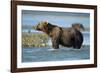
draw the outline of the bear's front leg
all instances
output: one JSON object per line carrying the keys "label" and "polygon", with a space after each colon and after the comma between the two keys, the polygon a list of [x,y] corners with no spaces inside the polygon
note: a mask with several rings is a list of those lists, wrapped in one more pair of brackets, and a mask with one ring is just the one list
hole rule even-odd
{"label": "bear's front leg", "polygon": [[59,49],[59,39],[57,38],[52,38],[52,47],[55,49]]}
{"label": "bear's front leg", "polygon": [[52,47],[55,49],[59,49],[59,43],[61,36],[62,31],[61,30],[59,27],[56,27],[52,30],[51,35],[52,36],[50,36],[52,40]]}

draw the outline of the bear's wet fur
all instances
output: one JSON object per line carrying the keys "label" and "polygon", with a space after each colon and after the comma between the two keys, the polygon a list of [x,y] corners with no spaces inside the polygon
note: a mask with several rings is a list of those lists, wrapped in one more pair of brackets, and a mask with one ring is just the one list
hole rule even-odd
{"label": "bear's wet fur", "polygon": [[56,25],[54,25],[50,23],[49,23],[46,21],[42,21],[40,22],[35,26],[34,27],[35,29],[39,31],[44,31],[42,32],[46,33],[50,38],[51,36],[52,46],[54,49],[59,49],[59,45],[61,45],[67,47],[72,47],[78,49],[80,49],[82,45],[83,41],[83,37],[82,33],[78,30],[73,28],[73,27],[66,28],[60,27]]}

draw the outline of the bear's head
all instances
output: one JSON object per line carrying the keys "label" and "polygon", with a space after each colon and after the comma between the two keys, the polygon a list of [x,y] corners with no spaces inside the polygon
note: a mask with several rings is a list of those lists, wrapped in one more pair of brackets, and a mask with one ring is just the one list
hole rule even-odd
{"label": "bear's head", "polygon": [[34,29],[40,31],[46,32],[48,28],[48,22],[46,21],[42,21],[37,24],[38,25],[33,26]]}

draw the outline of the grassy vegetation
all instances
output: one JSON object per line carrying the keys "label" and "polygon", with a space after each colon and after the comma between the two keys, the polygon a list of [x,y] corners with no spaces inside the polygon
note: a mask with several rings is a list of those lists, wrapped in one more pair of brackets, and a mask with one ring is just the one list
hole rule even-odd
{"label": "grassy vegetation", "polygon": [[33,33],[23,32],[22,35],[22,47],[44,47],[49,45],[47,44],[48,42],[49,37],[45,34],[41,33]]}

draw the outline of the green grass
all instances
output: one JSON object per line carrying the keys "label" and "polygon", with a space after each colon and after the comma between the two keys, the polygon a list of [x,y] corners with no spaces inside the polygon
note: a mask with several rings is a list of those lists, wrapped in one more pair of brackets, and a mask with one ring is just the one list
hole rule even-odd
{"label": "green grass", "polygon": [[45,34],[41,33],[31,33],[23,32],[22,35],[22,47],[43,47],[49,45],[47,44],[48,42],[49,37]]}

